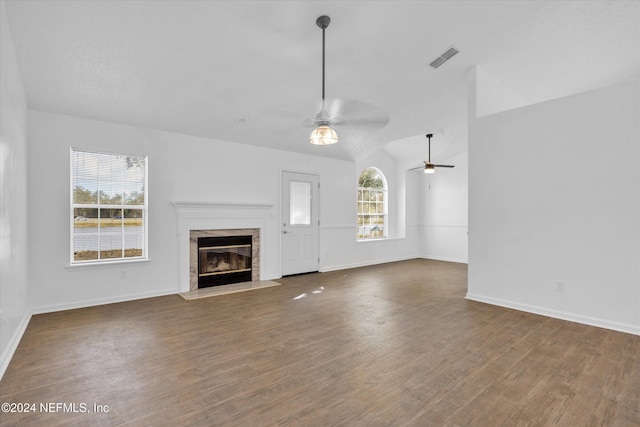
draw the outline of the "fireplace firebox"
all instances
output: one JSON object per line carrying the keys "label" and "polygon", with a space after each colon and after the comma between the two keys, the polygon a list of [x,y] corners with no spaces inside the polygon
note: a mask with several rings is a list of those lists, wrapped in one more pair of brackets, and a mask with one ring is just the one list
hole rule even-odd
{"label": "fireplace firebox", "polygon": [[241,236],[201,237],[197,239],[198,245],[198,288],[202,288],[249,281],[252,281],[252,235]]}

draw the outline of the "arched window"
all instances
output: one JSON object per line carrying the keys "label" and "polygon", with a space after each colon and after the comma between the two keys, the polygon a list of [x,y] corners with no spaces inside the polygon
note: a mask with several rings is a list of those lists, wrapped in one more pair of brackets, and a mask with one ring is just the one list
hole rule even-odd
{"label": "arched window", "polygon": [[358,206],[357,221],[357,238],[362,239],[381,238],[387,236],[387,184],[383,173],[378,169],[374,167],[369,167],[363,171],[359,178],[357,201]]}

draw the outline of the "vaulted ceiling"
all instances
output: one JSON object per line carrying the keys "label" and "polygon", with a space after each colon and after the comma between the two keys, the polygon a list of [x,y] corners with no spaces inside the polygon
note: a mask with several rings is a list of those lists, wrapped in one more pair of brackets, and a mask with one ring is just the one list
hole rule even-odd
{"label": "vaulted ceiling", "polygon": [[[424,133],[464,126],[467,119],[467,78],[475,66],[526,105],[619,82],[640,75],[640,1],[187,1],[103,1],[8,0],[7,11],[30,108],[229,141],[351,160],[357,160],[382,147],[398,157],[424,146]],[[311,129],[304,124],[320,110],[322,31],[315,25],[316,17],[325,14],[332,18],[326,33],[326,96],[357,108],[342,113],[346,123],[335,126],[341,142],[333,146],[313,146],[307,143]],[[389,114],[389,123],[381,128],[352,123],[371,114]],[[461,52],[436,70],[429,63],[452,45]]]}

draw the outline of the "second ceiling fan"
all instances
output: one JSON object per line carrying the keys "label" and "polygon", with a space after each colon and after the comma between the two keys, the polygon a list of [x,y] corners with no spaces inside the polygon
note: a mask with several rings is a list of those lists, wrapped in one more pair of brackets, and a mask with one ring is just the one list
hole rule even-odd
{"label": "second ceiling fan", "polygon": [[456,165],[451,165],[437,164],[431,163],[430,156],[430,141],[434,134],[426,134],[428,141],[428,160],[424,162],[424,166],[419,166],[408,170],[412,171],[415,170],[424,169],[424,173],[429,174],[435,172],[435,167],[442,168],[452,168]]}

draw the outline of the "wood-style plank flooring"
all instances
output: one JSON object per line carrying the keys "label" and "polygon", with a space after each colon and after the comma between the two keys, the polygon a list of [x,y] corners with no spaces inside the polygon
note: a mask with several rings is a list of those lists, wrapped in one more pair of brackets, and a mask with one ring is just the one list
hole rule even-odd
{"label": "wood-style plank flooring", "polygon": [[[282,286],[189,301],[175,295],[34,316],[0,385],[0,402],[36,403],[36,413],[0,413],[1,426],[188,426],[248,426],[271,425],[328,426],[640,426],[640,337],[465,300],[467,265],[418,259],[363,268],[282,278]],[[67,403],[67,410],[86,408],[88,412],[43,412],[39,404]],[[108,406],[107,413],[93,413],[94,404]]]}

